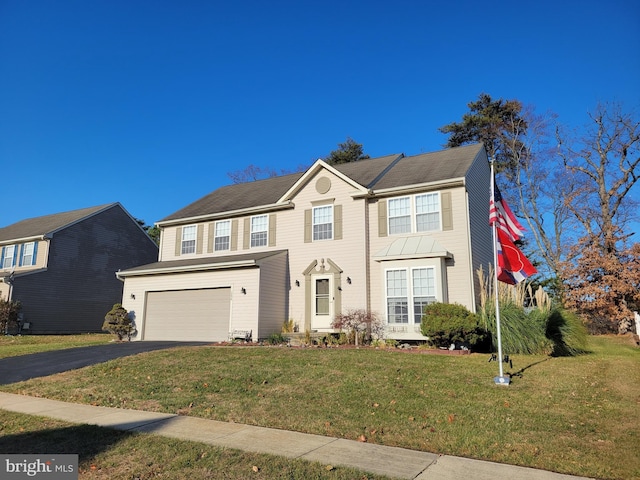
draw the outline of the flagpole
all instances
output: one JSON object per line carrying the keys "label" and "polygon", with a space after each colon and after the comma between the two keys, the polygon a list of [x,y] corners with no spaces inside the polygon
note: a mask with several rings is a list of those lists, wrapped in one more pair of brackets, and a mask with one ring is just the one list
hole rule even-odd
{"label": "flagpole", "polygon": [[[494,382],[498,385],[503,385],[508,386],[510,382],[509,378],[504,376],[503,369],[503,359],[501,337],[500,312],[499,301],[499,294],[498,290],[499,284],[498,276],[497,233],[497,222],[494,222],[492,226],[494,260],[494,288],[496,319],[496,332],[498,347],[498,357],[497,361],[499,365],[499,376],[494,377]],[[494,160],[492,156],[490,161],[491,169],[491,197],[494,201],[495,187]]]}

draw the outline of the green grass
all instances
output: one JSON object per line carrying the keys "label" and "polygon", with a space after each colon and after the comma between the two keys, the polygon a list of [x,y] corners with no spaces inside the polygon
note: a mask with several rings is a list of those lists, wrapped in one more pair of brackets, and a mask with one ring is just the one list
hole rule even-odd
{"label": "green grass", "polygon": [[153,435],[129,433],[88,425],[75,425],[46,418],[3,412],[0,428],[0,453],[62,454],[83,452],[79,455],[79,478],[86,480],[109,479],[147,479],[151,478],[203,480],[214,478],[222,478],[234,480],[257,479],[325,479],[348,480],[357,479],[382,480],[388,477],[369,474],[353,469],[263,454],[258,454],[214,447],[195,442],[180,441]]}
{"label": "green grass", "polygon": [[54,350],[84,346],[108,343],[114,339],[113,335],[105,334],[82,334],[80,335],[54,336],[52,335],[30,335],[0,336],[0,358],[16,356]]}
{"label": "green grass", "polygon": [[1,390],[74,402],[175,413],[352,439],[365,435],[368,442],[532,467],[570,474],[607,479],[640,478],[640,459],[635,453],[640,442],[640,416],[636,413],[640,396],[640,349],[632,345],[630,337],[590,337],[590,354],[575,357],[515,356],[513,368],[506,366],[504,371],[514,376],[510,387],[495,386],[493,382],[499,367],[485,355],[450,356],[428,355],[369,349],[289,349],[285,347],[197,347],[151,352],[45,378],[4,386]]}

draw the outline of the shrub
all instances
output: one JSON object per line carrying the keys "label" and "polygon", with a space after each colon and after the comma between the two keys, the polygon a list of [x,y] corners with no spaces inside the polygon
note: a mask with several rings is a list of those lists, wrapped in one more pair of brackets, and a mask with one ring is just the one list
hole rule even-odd
{"label": "shrub", "polygon": [[469,347],[481,348],[488,338],[486,330],[479,324],[477,316],[465,307],[459,304],[449,304],[437,302],[425,306],[421,324],[421,333],[429,338],[429,344],[438,347],[448,347],[452,344],[458,345],[463,344]]}
{"label": "shrub", "polygon": [[349,343],[354,343],[356,345],[372,338],[383,338],[384,327],[381,321],[375,313],[361,309],[348,309],[345,313],[341,313],[336,315],[332,323],[332,328],[346,331],[346,335],[348,339]]}
{"label": "shrub", "polygon": [[0,299],[0,334],[6,334],[9,329],[17,327],[18,323],[18,318],[21,308],[21,303],[18,301],[12,301],[8,300]]}
{"label": "shrub", "polygon": [[131,319],[127,310],[123,308],[121,304],[118,303],[113,305],[112,309],[106,314],[102,329],[103,330],[115,335],[119,342],[123,340],[126,335],[129,339],[135,332],[135,327]]}
{"label": "shrub", "polygon": [[280,333],[271,333],[267,338],[267,343],[272,345],[276,345],[288,343],[288,339]]}

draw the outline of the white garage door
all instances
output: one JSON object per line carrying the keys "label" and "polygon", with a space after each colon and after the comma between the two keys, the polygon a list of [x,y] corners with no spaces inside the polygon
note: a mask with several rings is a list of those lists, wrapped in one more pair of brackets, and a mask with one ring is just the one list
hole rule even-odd
{"label": "white garage door", "polygon": [[230,288],[207,289],[151,292],[147,292],[147,300],[143,339],[148,340],[207,341],[228,341],[230,318]]}

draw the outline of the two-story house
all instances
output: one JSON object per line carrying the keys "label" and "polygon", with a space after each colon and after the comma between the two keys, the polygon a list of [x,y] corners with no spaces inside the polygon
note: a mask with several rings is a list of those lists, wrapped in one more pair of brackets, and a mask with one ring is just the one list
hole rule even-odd
{"label": "two-story house", "polygon": [[158,248],[134,218],[118,203],[99,206],[23,220],[0,229],[0,298],[17,301],[22,304],[22,333],[57,334],[100,332],[106,314],[115,303],[121,302],[123,285],[115,276],[116,271],[151,262],[158,258]]}
{"label": "two-story house", "polygon": [[475,312],[478,295],[477,269],[493,262],[492,236],[488,221],[490,169],[484,146],[478,144],[413,156],[392,155],[332,166],[319,159],[305,172],[222,187],[158,222],[162,234],[158,262],[118,272],[124,282],[123,305],[134,314],[139,333],[136,339],[224,341],[234,330],[250,330],[254,341],[280,331],[284,321],[293,320],[301,331],[332,331],[331,324],[335,314],[357,308],[375,312],[385,322],[387,337],[399,339],[423,339],[419,327],[423,306],[434,301],[460,303]]}

